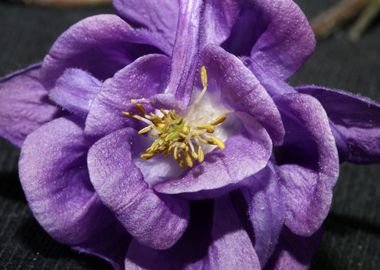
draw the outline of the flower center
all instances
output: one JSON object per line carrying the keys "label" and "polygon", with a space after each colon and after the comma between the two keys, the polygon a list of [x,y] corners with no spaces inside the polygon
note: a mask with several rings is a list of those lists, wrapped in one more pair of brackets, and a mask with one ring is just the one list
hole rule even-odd
{"label": "flower center", "polygon": [[[152,136],[156,138],[152,144],[140,157],[144,160],[148,160],[159,154],[164,154],[164,156],[168,156],[172,154],[174,158],[178,163],[181,168],[193,167],[195,161],[200,163],[204,161],[204,145],[214,145],[224,150],[224,142],[213,134],[216,128],[226,120],[226,115],[222,115],[214,119],[208,123],[195,124],[188,120],[186,116],[178,115],[175,110],[167,110],[161,109],[156,113],[147,113],[144,107],[140,102],[134,105],[139,113],[135,114],[130,112],[123,112],[123,115],[136,119],[145,123],[147,126],[138,131],[139,135],[148,133]],[[199,103],[207,89],[207,75],[205,67],[202,67],[201,74],[203,89],[201,93],[192,105],[187,115],[194,115],[194,110],[197,110]]]}

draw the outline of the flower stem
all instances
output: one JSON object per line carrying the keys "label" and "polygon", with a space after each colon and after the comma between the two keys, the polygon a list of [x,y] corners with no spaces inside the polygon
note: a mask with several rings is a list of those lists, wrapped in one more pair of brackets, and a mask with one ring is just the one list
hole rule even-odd
{"label": "flower stem", "polygon": [[380,13],[380,0],[372,0],[370,3],[364,10],[360,15],[358,19],[354,25],[351,29],[349,33],[349,37],[351,41],[356,42],[358,41],[364,32],[368,27],[376,18]]}
{"label": "flower stem", "polygon": [[324,12],[312,20],[312,26],[314,31],[318,39],[326,38],[331,35],[336,27],[354,18],[361,11],[368,5],[371,0],[342,0],[341,2]]}

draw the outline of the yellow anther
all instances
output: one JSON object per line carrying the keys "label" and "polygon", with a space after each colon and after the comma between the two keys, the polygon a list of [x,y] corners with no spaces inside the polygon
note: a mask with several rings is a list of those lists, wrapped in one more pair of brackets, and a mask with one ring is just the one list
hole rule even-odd
{"label": "yellow anther", "polygon": [[225,147],[224,142],[218,138],[213,136],[208,136],[209,140],[210,140],[209,142],[214,145],[218,146],[219,148],[223,150]]}
{"label": "yellow anther", "polygon": [[144,108],[141,103],[137,103],[135,106],[142,115],[146,115],[146,112]]}
{"label": "yellow anther", "polygon": [[211,122],[211,125],[216,126],[222,123],[226,120],[226,115],[222,115],[220,116]]}
{"label": "yellow anther", "polygon": [[188,167],[191,167],[189,168],[193,167],[193,161],[191,156],[190,155],[189,151],[186,151],[185,154],[185,159]]}
{"label": "yellow anther", "polygon": [[178,147],[177,145],[174,149],[174,151],[173,155],[175,160],[178,160]]}
{"label": "yellow anther", "polygon": [[207,88],[208,84],[208,80],[207,73],[205,66],[202,66],[201,69],[201,77],[202,85],[204,89]]}
{"label": "yellow anther", "polygon": [[199,144],[198,149],[198,160],[201,164],[204,160],[204,153],[202,148]]}
{"label": "yellow anther", "polygon": [[141,155],[141,159],[145,160],[149,160],[150,159],[154,156],[156,155],[153,153],[145,153]]}
{"label": "yellow anther", "polygon": [[154,128],[152,126],[148,126],[144,128],[140,130],[139,130],[138,134],[144,134],[152,130]]}
{"label": "yellow anther", "polygon": [[199,130],[205,129],[208,133],[213,133],[215,131],[215,127],[212,125],[200,125],[202,126],[197,126],[196,129]]}

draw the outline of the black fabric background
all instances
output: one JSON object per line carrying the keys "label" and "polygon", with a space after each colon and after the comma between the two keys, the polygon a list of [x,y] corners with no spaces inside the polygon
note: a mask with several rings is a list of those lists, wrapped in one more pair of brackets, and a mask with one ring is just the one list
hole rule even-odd
{"label": "black fabric background", "polygon": [[[342,165],[340,178],[335,190],[335,195],[332,210],[325,224],[326,230],[322,245],[313,262],[312,269],[350,270],[363,269],[376,270],[380,268],[380,166],[366,166]],[[0,139],[0,269],[15,270],[53,270],[70,269],[74,270],[97,269],[112,269],[107,264],[95,258],[74,252],[52,240],[41,228],[33,218],[28,208],[18,179],[17,170],[18,150],[7,142]],[[380,26],[377,22],[368,32],[358,44],[353,44],[348,41],[343,30],[339,30],[331,39],[319,43],[315,54],[296,76],[291,79],[293,85],[310,84],[318,84],[360,93],[380,101]],[[46,53],[53,42],[68,26],[89,15],[113,12],[111,7],[68,9],[61,10],[52,8],[30,7],[8,2],[0,2],[0,76],[40,60]],[[336,1],[332,0],[297,0],[301,7],[308,16],[312,17]]]}

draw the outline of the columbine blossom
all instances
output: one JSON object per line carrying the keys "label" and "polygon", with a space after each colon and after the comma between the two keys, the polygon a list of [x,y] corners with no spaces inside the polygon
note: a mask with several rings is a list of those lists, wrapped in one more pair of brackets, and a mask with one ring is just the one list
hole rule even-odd
{"label": "columbine blossom", "polygon": [[374,163],[380,160],[380,106],[375,102],[340,91],[314,86],[293,88],[284,81],[295,72],[313,51],[315,43],[309,24],[297,5],[290,0],[220,1],[206,0],[154,1],[116,0],[114,5],[119,15],[101,15],[88,18],[74,25],[59,37],[43,62],[0,80],[0,134],[22,148],[19,166],[21,183],[35,218],[53,238],[78,250],[104,258],[117,269],[306,269],[321,239],[321,227],[331,205],[332,191],[338,176],[339,162]]}

